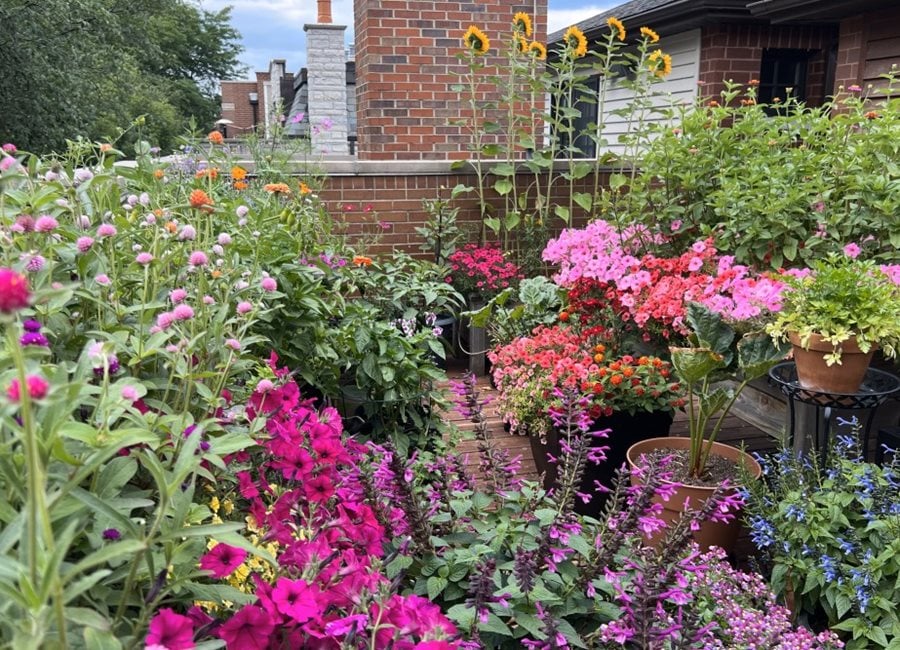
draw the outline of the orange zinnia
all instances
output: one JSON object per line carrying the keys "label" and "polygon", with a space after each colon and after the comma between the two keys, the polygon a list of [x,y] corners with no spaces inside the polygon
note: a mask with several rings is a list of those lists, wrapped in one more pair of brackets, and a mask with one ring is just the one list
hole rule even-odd
{"label": "orange zinnia", "polygon": [[354,265],[359,266],[369,266],[374,262],[371,258],[364,256],[355,256],[352,261]]}
{"label": "orange zinnia", "polygon": [[271,193],[279,193],[290,194],[291,192],[290,188],[284,183],[269,183],[264,186],[264,190]]}
{"label": "orange zinnia", "polygon": [[216,180],[218,176],[218,168],[213,167],[200,170],[195,174],[195,178],[200,179],[208,177],[211,180]]}
{"label": "orange zinnia", "polygon": [[224,143],[224,138],[221,132],[217,131],[212,131],[208,133],[207,138],[210,143],[214,145],[220,145]]}
{"label": "orange zinnia", "polygon": [[213,201],[205,191],[199,189],[195,189],[190,193],[189,202],[192,207],[198,209],[212,205]]}
{"label": "orange zinnia", "polygon": [[153,173],[154,177],[158,180],[160,180],[165,177],[164,176],[165,174],[164,170],[160,169],[156,169]]}
{"label": "orange zinnia", "polygon": [[304,182],[301,181],[299,184],[299,190],[301,194],[306,195],[304,194],[309,194],[311,191],[310,187]]}
{"label": "orange zinnia", "polygon": [[177,232],[177,224],[174,222],[170,221],[165,224],[165,228],[167,232],[173,234]]}
{"label": "orange zinnia", "polygon": [[231,175],[234,181],[240,181],[245,179],[247,175],[247,171],[239,166],[235,166],[231,168]]}
{"label": "orange zinnia", "polygon": [[246,189],[248,188],[248,184],[244,181],[235,181],[233,185],[235,190],[241,191]]}

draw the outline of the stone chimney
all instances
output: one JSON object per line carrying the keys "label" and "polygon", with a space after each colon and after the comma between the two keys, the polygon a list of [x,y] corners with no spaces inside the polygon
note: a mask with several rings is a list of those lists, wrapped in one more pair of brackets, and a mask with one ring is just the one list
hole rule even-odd
{"label": "stone chimney", "polygon": [[313,149],[318,153],[347,155],[349,151],[348,139],[349,127],[347,108],[347,89],[344,36],[346,26],[332,24],[331,0],[318,0],[318,23],[303,25],[307,36],[308,118]]}

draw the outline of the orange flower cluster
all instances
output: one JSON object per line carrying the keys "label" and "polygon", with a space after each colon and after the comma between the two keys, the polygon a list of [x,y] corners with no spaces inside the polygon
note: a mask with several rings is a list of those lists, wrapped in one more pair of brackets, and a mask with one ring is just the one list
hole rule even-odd
{"label": "orange flower cluster", "polygon": [[195,178],[200,179],[208,178],[211,180],[217,180],[219,172],[217,168],[213,167],[209,167],[211,168],[201,169],[195,173]]}
{"label": "orange flower cluster", "polygon": [[208,206],[213,206],[213,201],[205,191],[198,189],[194,189],[189,196],[189,202],[191,206],[196,209],[202,209]]}
{"label": "orange flower cluster", "polygon": [[290,194],[291,191],[288,185],[284,183],[270,183],[265,185],[263,189],[268,192],[275,194]]}
{"label": "orange flower cluster", "polygon": [[310,188],[306,183],[301,181],[299,184],[299,190],[301,195],[311,194],[311,190]]}
{"label": "orange flower cluster", "polygon": [[207,138],[210,143],[214,145],[220,145],[224,143],[224,138],[221,132],[215,130],[208,133]]}
{"label": "orange flower cluster", "polygon": [[357,266],[368,266],[372,265],[373,261],[370,257],[362,256],[356,256],[352,259],[352,263]]}

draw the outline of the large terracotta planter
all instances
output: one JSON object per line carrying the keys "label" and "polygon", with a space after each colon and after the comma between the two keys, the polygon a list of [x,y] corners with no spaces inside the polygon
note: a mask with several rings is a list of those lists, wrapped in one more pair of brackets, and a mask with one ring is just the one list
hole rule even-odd
{"label": "large terracotta planter", "polygon": [[800,336],[792,331],[789,335],[800,384],[805,388],[826,393],[839,394],[852,394],[857,392],[863,380],[874,353],[874,347],[867,353],[861,351],[854,337],[842,343],[841,363],[828,366],[825,361],[824,356],[833,352],[835,346],[822,340],[821,336],[814,334],[810,336],[807,348],[801,346]]}
{"label": "large terracotta planter", "polygon": [[[626,453],[631,446],[642,440],[668,435],[674,417],[672,411],[640,411],[633,414],[618,412],[596,419],[591,427],[592,431],[611,430],[608,438],[591,438],[595,447],[608,446],[605,462],[598,464],[587,463],[579,489],[582,493],[593,495],[588,504],[576,498],[575,509],[579,514],[598,517],[607,500],[607,494],[596,490],[595,480],[610,489],[613,485],[616,470],[626,462]],[[546,445],[536,436],[530,436],[532,450],[538,472],[544,474],[544,488],[549,489],[557,485],[557,468],[555,463],[548,463],[547,453],[560,459],[561,451],[558,431],[552,430],[546,435]]]}
{"label": "large terracotta planter", "polygon": [[[733,549],[740,529],[740,515],[726,523],[707,521],[702,523],[700,529],[694,533],[694,538],[703,550],[712,546],[717,546],[729,551]],[[715,488],[678,484],[675,494],[667,501],[659,501],[663,506],[662,519],[668,524],[672,524],[680,518],[685,500],[688,496],[693,508],[697,508],[714,494]],[[668,437],[645,440],[634,445],[627,452],[628,465],[634,469],[641,455],[657,449],[682,450],[690,450],[690,439],[686,437]],[[712,448],[711,455],[724,457],[738,465],[744,463],[753,477],[758,479],[761,474],[761,467],[751,456],[734,447],[715,442]],[[647,543],[653,545],[658,544],[664,537],[664,532],[647,538]],[[639,484],[638,478],[632,476],[632,484]]]}

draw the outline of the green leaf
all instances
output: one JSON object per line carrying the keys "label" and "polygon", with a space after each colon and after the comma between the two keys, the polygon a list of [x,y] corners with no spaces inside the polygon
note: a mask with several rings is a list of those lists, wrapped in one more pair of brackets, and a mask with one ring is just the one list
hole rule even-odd
{"label": "green leaf", "polygon": [[514,165],[510,163],[500,163],[493,166],[489,169],[489,173],[498,176],[506,176],[504,177],[514,176],[516,172],[516,169]]}
{"label": "green leaf", "polygon": [[85,627],[84,632],[85,650],[121,650],[122,646],[117,636],[113,632],[106,630],[100,630],[90,627]]}
{"label": "green leaf", "polygon": [[744,376],[745,380],[749,381],[764,376],[775,365],[784,359],[790,346],[787,341],[776,344],[768,334],[754,334],[743,337],[737,344],[739,366]]}
{"label": "green leaf", "polygon": [[513,183],[509,179],[501,178],[496,181],[493,185],[493,188],[499,195],[504,196],[513,190]]}
{"label": "green leaf", "polygon": [[722,316],[699,303],[692,302],[688,304],[685,319],[691,327],[701,347],[707,347],[721,355],[726,355],[735,336],[734,330],[724,322]]}
{"label": "green leaf", "polygon": [[135,554],[146,549],[145,543],[139,540],[124,540],[100,548],[81,560],[70,569],[64,576],[64,582],[67,582],[87,569],[105,564],[123,557]]}
{"label": "green leaf", "polygon": [[694,384],[701,381],[714,371],[725,366],[722,355],[706,348],[679,348],[671,347],[670,351],[672,365],[680,379],[689,384]]}
{"label": "green leaf", "polygon": [[589,213],[591,212],[593,205],[593,198],[591,194],[579,192],[572,195],[574,202],[585,211]]}
{"label": "green leaf", "polygon": [[500,219],[491,217],[484,218],[484,223],[493,233],[498,234],[501,229],[501,223]]}
{"label": "green leaf", "polygon": [[106,618],[96,611],[92,609],[81,607],[68,607],[64,609],[66,619],[78,625],[93,628],[100,631],[108,631],[110,628],[110,623]]}
{"label": "green leaf", "polygon": [[513,633],[512,631],[499,617],[492,613],[490,613],[486,622],[479,622],[478,627],[480,631],[489,632],[505,636],[512,637]]}
{"label": "green leaf", "polygon": [[570,223],[570,213],[568,208],[559,204],[554,207],[554,214],[563,220],[566,224]]}
{"label": "green leaf", "polygon": [[435,600],[440,593],[448,586],[448,579],[435,575],[428,578],[426,585],[427,587],[427,592],[429,600]]}

